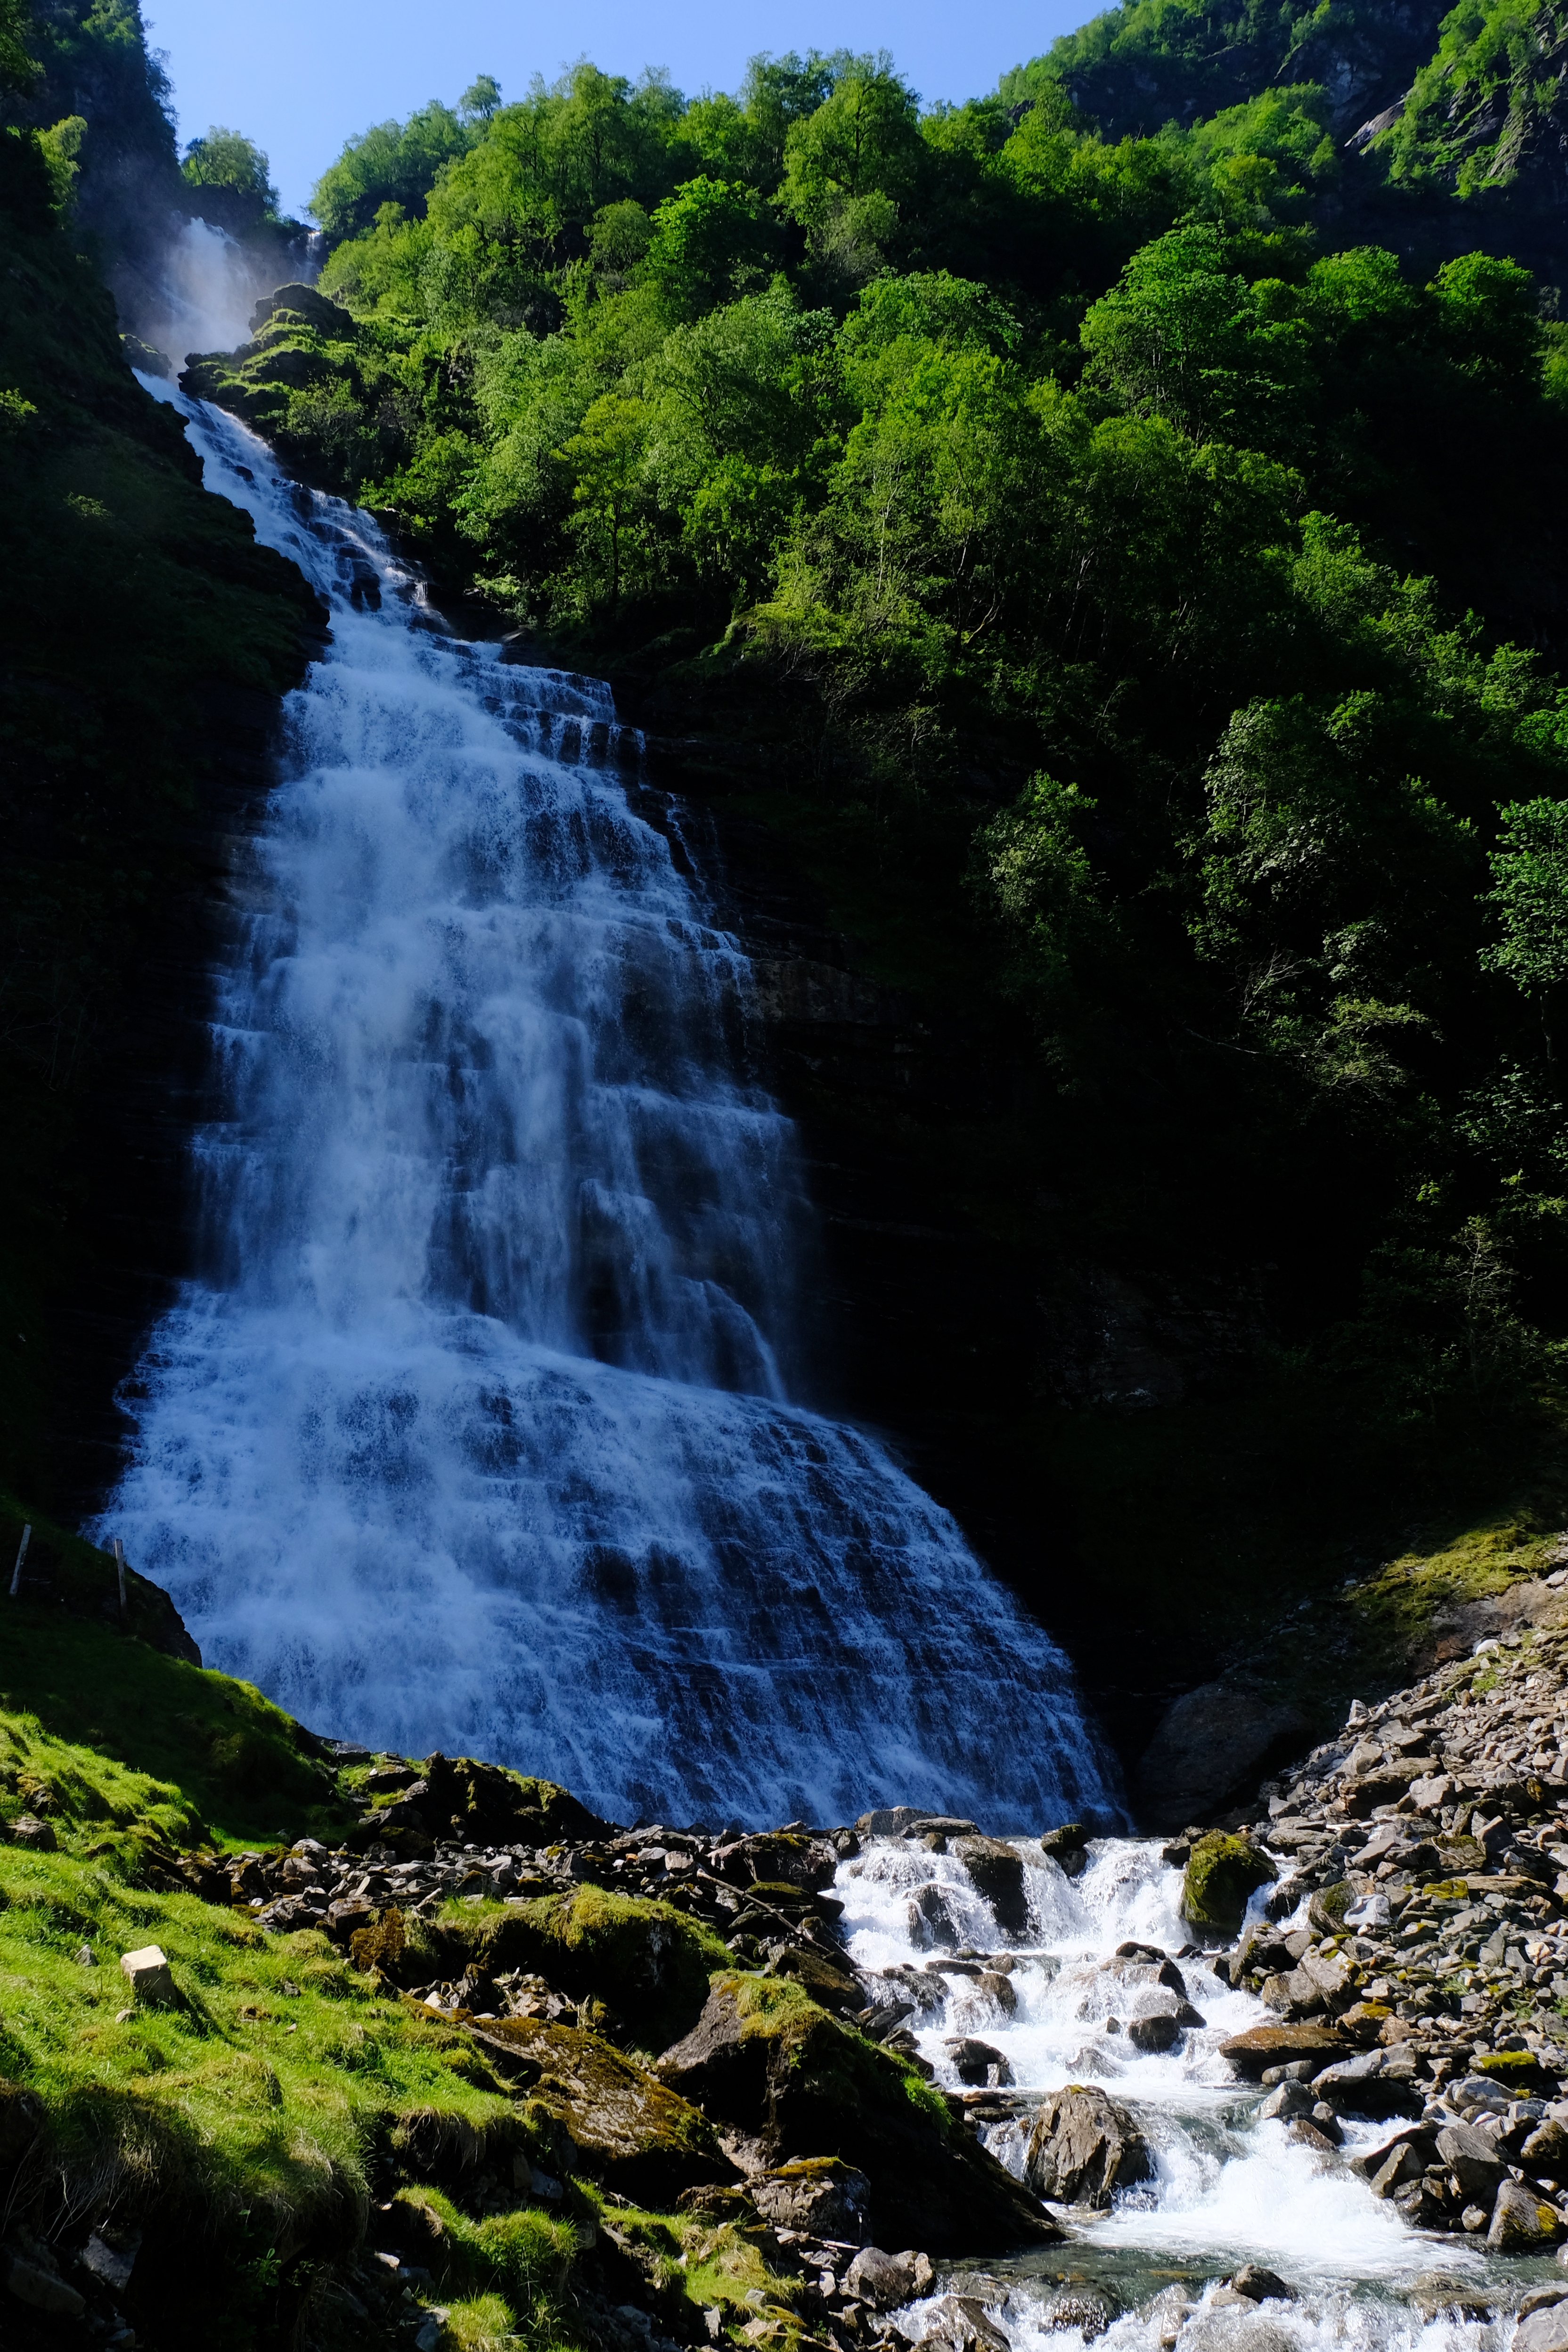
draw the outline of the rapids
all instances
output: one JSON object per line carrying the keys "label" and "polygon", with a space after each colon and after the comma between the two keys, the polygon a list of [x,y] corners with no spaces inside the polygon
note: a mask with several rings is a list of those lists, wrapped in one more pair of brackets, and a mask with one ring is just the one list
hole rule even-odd
{"label": "rapids", "polygon": [[[1366,2352],[1504,2352],[1521,2294],[1563,2276],[1551,2261],[1495,2257],[1465,2240],[1412,2231],[1347,2168],[1289,2142],[1283,2123],[1258,2116],[1264,2092],[1236,2082],[1217,2046],[1229,2035],[1273,2018],[1258,1999],[1228,1988],[1195,1954],[1179,1960],[1191,2001],[1205,2021],[1168,2054],[1141,2054],[1116,2031],[1158,1995],[1131,1994],[1100,1969],[1127,1940],[1182,1952],[1189,1933],[1178,1916],[1181,1873],[1161,1862],[1159,1843],[1105,1838],[1091,1844],[1089,1865],[1075,1882],[1023,1840],[1029,1919],[1023,1934],[1005,1935],[959,1858],[877,1838],[839,1869],[835,1885],[850,1954],[864,1970],[914,1967],[939,1989],[933,2004],[906,2020],[943,2089],[962,2087],[946,2043],[961,2034],[983,2041],[1006,2059],[1014,2083],[986,2095],[982,2137],[1022,2178],[1028,2126],[1044,2093],[1073,2082],[1099,2084],[1130,2108],[1151,2143],[1156,2179],[1120,2193],[1108,2213],[1056,2208],[1072,2234],[1068,2242],[938,2277],[936,2293],[978,2294],[1016,2352],[1079,2352],[1087,2340],[1110,2352],[1325,2352],[1328,2346],[1366,2347]],[[1243,2262],[1265,2265],[1295,2287],[1299,2301],[1246,2308],[1213,2305],[1215,2290]],[[1002,1956],[1016,2006],[1006,2012],[944,1961]],[[934,1948],[910,1898],[937,1885],[952,1946]],[[1100,2334],[1055,2316],[1065,2297],[1098,2301],[1110,2309],[1110,2326]],[[1345,2119],[1343,2157],[1383,2144],[1395,2126]],[[1483,2299],[1495,2316],[1465,2319],[1445,2304],[1439,2279],[1455,2294]],[[919,2341],[936,2296],[900,2315],[903,2332]]]}
{"label": "rapids", "polygon": [[1023,1827],[1089,1810],[1117,1820],[1110,1773],[1060,1654],[873,1435],[815,1413],[796,1395],[797,1317],[810,1221],[792,1130],[756,1078],[749,964],[689,875],[675,805],[637,784],[637,745],[595,680],[505,663],[498,647],[449,635],[368,517],[281,477],[263,443],[225,416],[178,399],[208,481],[308,573],[331,605],[331,646],[289,703],[281,772],[236,875],[237,947],[214,979],[213,1052],[224,1110],[194,1138],[202,1269],[155,1328],[124,1399],[135,1426],[128,1466],[96,1528],[171,1591],[210,1662],[251,1679],[310,1723],[384,1748],[469,1751],[557,1780],[613,1817],[843,1820],[875,1802],[909,1801]]}

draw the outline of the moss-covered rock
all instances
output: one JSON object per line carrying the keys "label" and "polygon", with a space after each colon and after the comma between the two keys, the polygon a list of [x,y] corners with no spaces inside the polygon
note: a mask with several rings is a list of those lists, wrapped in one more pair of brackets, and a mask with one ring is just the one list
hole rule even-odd
{"label": "moss-covered rock", "polygon": [[529,2091],[528,2119],[548,2116],[570,2142],[563,2158],[625,2198],[668,2207],[682,2191],[701,2184],[729,2182],[736,2177],[708,2118],[681,2095],[594,2033],[537,2019],[488,2021],[477,2037],[485,2052],[509,2053]]}
{"label": "moss-covered rock", "polygon": [[448,1759],[438,1751],[425,1759],[420,1811],[435,1834],[486,1843],[524,1843],[542,1847],[563,1839],[584,1840],[614,1835],[614,1826],[598,1818],[563,1787],[466,1757]]}
{"label": "moss-covered rock", "polygon": [[712,1971],[731,1965],[732,1956],[712,1933],[665,1903],[631,1897],[585,1885],[566,1895],[507,1904],[482,1929],[476,1958],[488,1976],[519,1968],[542,1977],[576,2000],[596,1999],[614,2013],[641,2047],[659,2051],[690,2029],[703,2009]]}
{"label": "moss-covered rock", "polygon": [[1309,1922],[1319,1936],[1339,1936],[1344,1932],[1344,1913],[1355,1897],[1348,1881],[1340,1880],[1315,1891],[1309,1902]]}
{"label": "moss-covered rock", "polygon": [[798,1986],[773,1978],[731,1974],[717,1977],[696,2027],[659,2060],[660,2075],[717,2116],[763,2138],[777,2162],[833,2156],[865,2173],[871,2182],[870,2231],[877,2243],[977,2252],[1046,2241],[1058,2234],[1036,2202],[952,2116],[943,2098],[900,2060],[832,2018]]}
{"label": "moss-covered rock", "polygon": [[1558,2077],[1544,2067],[1531,2051],[1505,2051],[1485,2053],[1473,2060],[1475,2071],[1489,2076],[1512,2089],[1517,2096],[1541,2095],[1556,2096]]}
{"label": "moss-covered rock", "polygon": [[1275,1881],[1279,1874],[1273,1863],[1247,1839],[1213,1831],[1194,1844],[1184,1874],[1181,1906],[1182,1916],[1194,1926],[1229,1936],[1240,1927],[1249,1896],[1259,1886]]}

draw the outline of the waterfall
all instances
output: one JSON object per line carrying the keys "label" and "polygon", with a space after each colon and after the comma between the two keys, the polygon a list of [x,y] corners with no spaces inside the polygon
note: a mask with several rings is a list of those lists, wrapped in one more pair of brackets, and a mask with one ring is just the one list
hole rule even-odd
{"label": "waterfall", "polygon": [[251,1679],[311,1725],[405,1752],[468,1751],[558,1780],[610,1815],[831,1821],[900,1800],[1023,1826],[1107,1805],[1106,1769],[1060,1652],[975,1559],[952,1522],[868,1435],[790,1401],[803,1189],[791,1128],[748,1071],[750,971],[626,783],[629,742],[605,687],[446,635],[366,516],[279,478],[263,445],[228,419],[180,401],[212,488],[239,505],[331,602],[332,646],[289,703],[283,768],[239,876],[239,944],[217,980],[213,1035],[225,1111],[195,1137],[204,1269],[154,1330],[125,1399],[135,1427],[129,1465],[99,1528],[173,1592],[210,1662]]}

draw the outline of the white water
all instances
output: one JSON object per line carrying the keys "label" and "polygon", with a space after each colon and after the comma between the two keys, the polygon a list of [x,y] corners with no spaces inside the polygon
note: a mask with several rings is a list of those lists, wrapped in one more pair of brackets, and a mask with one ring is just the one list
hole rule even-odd
{"label": "white water", "polygon": [[[1367,2352],[1503,2352],[1512,2323],[1427,2319],[1407,2294],[1418,2278],[1441,2275],[1510,2311],[1527,2286],[1563,2275],[1550,2263],[1491,2259],[1465,2239],[1411,2231],[1344,2164],[1356,2148],[1380,2146],[1396,2126],[1346,2120],[1341,2157],[1327,2159],[1289,2141],[1283,2123],[1258,2116],[1263,2093],[1236,2082],[1218,2044],[1273,2015],[1249,1994],[1234,1992],[1196,1957],[1179,1960],[1191,2002],[1205,2021],[1166,2055],[1139,2054],[1124,2032],[1132,2017],[1170,2003],[1163,1989],[1130,1984],[1104,1968],[1125,1941],[1181,1952],[1189,1933],[1179,1918],[1180,1873],[1161,1863],[1158,1844],[1107,1839],[1093,1844],[1089,1866],[1076,1882],[1023,1841],[1030,1919],[1022,1935],[1005,1934],[958,1857],[878,1839],[837,1874],[850,1952],[863,1969],[913,1967],[942,1990],[939,2004],[906,2020],[944,2088],[961,2086],[945,2041],[961,2033],[986,2042],[1009,2062],[1015,2084],[999,2094],[1018,2118],[982,2127],[990,2148],[1021,2178],[1028,2129],[1043,2095],[1073,2082],[1099,2084],[1131,2109],[1150,2140],[1157,2178],[1120,2193],[1109,2213],[1058,2209],[1070,2242],[986,2267],[982,2285],[959,2275],[960,2292],[979,2292],[1016,2352],[1079,2352],[1083,2331],[1052,2325],[1050,2304],[1064,2290],[1104,2297],[1118,2316],[1097,2342],[1115,2352],[1156,2352],[1172,2319],[1153,2297],[1176,2286],[1193,2307],[1178,2336],[1179,2352],[1325,2352],[1329,2345],[1367,2347]],[[1007,2015],[957,1973],[939,1973],[950,1951],[915,1939],[910,1896],[939,1885],[959,1956],[1011,1955],[1016,2010]],[[1244,2261],[1271,2268],[1298,2291],[1297,2304],[1210,2308],[1215,2288]],[[919,2341],[931,2305],[912,2305],[900,2323]]]}
{"label": "white water", "polygon": [[247,338],[250,315],[259,297],[271,291],[277,272],[269,255],[246,247],[222,229],[197,217],[176,224],[163,250],[159,280],[147,310],[134,320],[137,334],[172,359],[176,374],[196,352],[232,350]]}
{"label": "white water", "polygon": [[952,1523],[868,1436],[787,1401],[802,1197],[791,1129],[748,1074],[750,971],[671,856],[672,811],[626,788],[637,757],[604,688],[445,636],[366,517],[279,478],[261,443],[228,420],[180,401],[212,487],[245,509],[331,600],[333,645],[288,707],[289,754],[244,882],[242,949],[218,977],[214,1037],[229,1112],[196,1139],[208,1270],[156,1328],[132,1389],[133,1458],[98,1529],[172,1591],[210,1662],[248,1677],[314,1726],[405,1751],[467,1750],[556,1779],[611,1815],[836,1821],[875,1802],[909,1801],[1026,1826],[1108,1803],[1100,1763],[1060,1654],[972,1556]]}

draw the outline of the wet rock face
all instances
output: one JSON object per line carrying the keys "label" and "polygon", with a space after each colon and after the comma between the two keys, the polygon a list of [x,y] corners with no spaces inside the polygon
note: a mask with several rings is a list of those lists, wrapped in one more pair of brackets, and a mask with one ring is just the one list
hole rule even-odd
{"label": "wet rock face", "polygon": [[1134,1783],[1142,1814],[1154,1830],[1175,1831],[1189,1822],[1215,1818],[1236,1796],[1250,1791],[1272,1758],[1289,1754],[1308,1734],[1308,1723],[1300,1712],[1260,1693],[1216,1681],[1183,1695],[1167,1711],[1135,1770]]}
{"label": "wet rock face", "polygon": [[1026,2160],[1026,2179],[1037,2196],[1054,2202],[1108,2207],[1117,2190],[1152,2177],[1152,2164],[1147,2142],[1129,2111],[1097,2085],[1070,2086],[1054,2095],[1039,2110],[1029,2139]]}
{"label": "wet rock face", "polygon": [[974,1885],[991,1905],[1000,1929],[1007,1936],[1023,1936],[1028,1925],[1028,1913],[1022,1857],[1013,1846],[985,1836],[960,1836],[951,1841],[950,1849],[962,1859]]}

